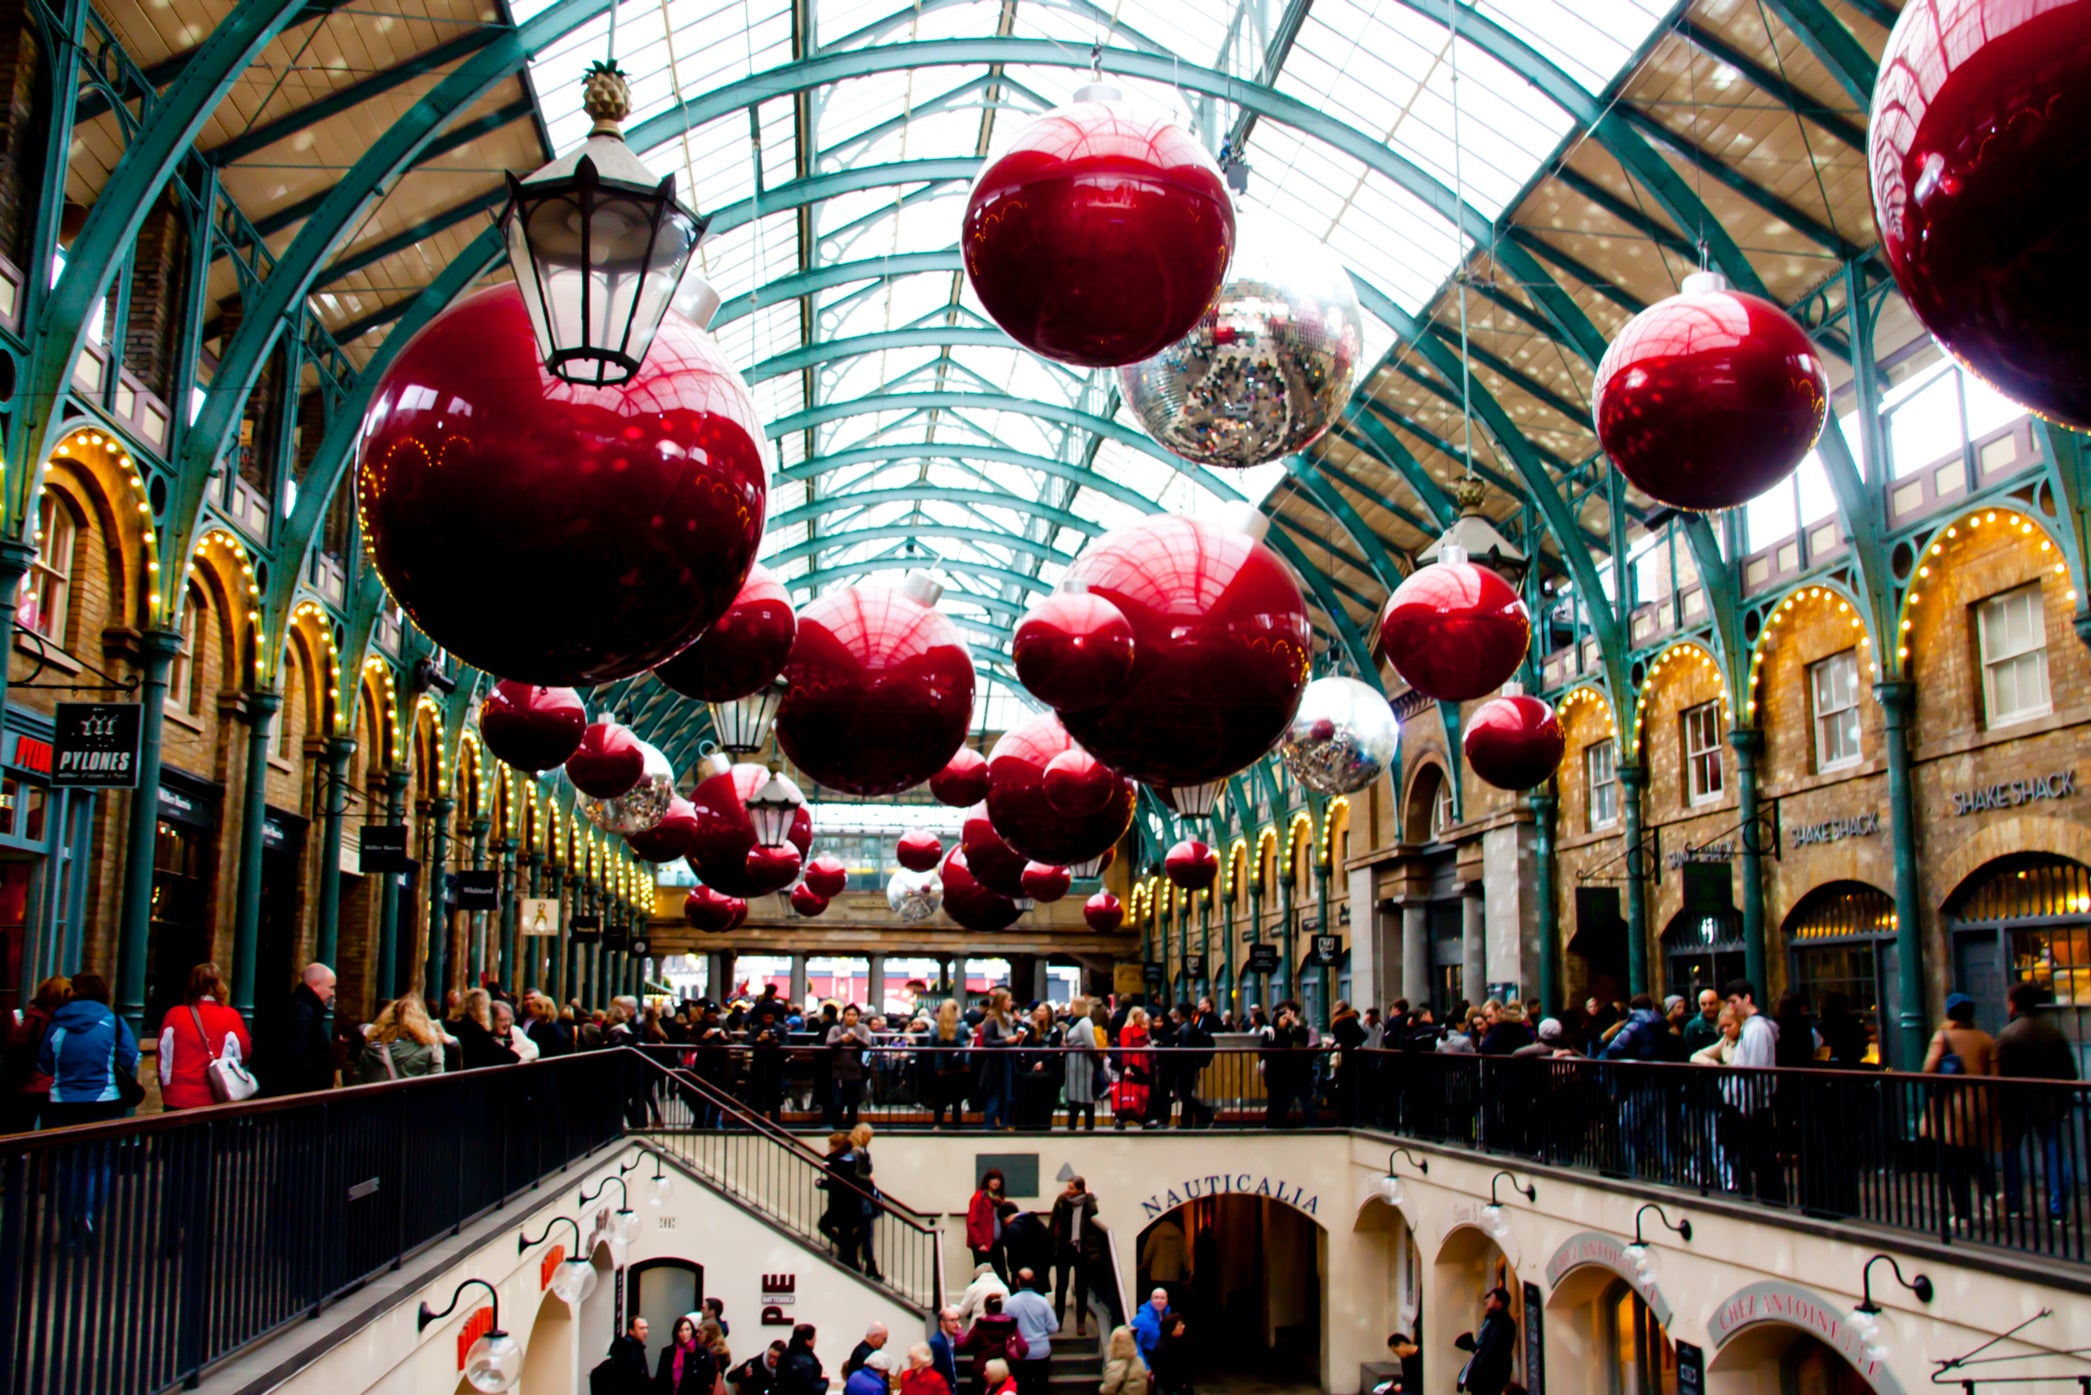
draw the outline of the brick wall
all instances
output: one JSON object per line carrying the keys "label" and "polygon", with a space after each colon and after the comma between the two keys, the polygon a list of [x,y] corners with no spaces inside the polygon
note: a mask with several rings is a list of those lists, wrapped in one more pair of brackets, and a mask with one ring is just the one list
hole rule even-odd
{"label": "brick wall", "polygon": [[167,199],[146,218],[136,241],[131,268],[129,323],[125,332],[124,365],[163,401],[176,402],[172,378],[179,341],[180,317],[185,302],[189,243],[185,223]]}
{"label": "brick wall", "polygon": [[46,124],[34,105],[42,57],[36,37],[28,21],[24,0],[0,0],[0,76],[7,83],[4,113],[0,119],[0,207],[0,250],[19,268],[26,270],[34,235],[47,137]]}

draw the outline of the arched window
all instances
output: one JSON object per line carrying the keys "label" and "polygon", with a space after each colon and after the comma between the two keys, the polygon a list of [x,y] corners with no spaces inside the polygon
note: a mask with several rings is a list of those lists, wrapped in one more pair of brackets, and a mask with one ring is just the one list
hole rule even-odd
{"label": "arched window", "polygon": [[169,667],[167,702],[179,710],[192,716],[200,713],[203,693],[204,638],[208,633],[208,599],[200,588],[191,586],[179,624],[180,647]]}
{"label": "arched window", "polygon": [[71,510],[54,493],[46,492],[39,503],[37,553],[21,582],[17,604],[16,624],[62,645],[68,616],[70,580],[74,565],[78,532]]}

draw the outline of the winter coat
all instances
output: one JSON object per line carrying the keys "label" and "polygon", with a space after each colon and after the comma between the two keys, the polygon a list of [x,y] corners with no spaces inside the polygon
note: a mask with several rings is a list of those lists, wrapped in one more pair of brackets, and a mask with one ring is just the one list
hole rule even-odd
{"label": "winter coat", "polygon": [[122,1099],[116,1077],[135,1072],[140,1050],[130,1027],[105,1004],[78,998],[57,1009],[39,1050],[38,1068],[52,1079],[50,1103],[111,1102]]}
{"label": "winter coat", "polygon": [[1626,1023],[1604,1048],[1603,1058],[1614,1060],[1661,1061],[1670,1058],[1671,1053],[1666,1043],[1659,1039],[1668,1035],[1667,1024],[1660,1014],[1651,1009],[1635,1009],[1629,1015]]}
{"label": "winter coat", "polygon": [[1152,1366],[1152,1354],[1160,1339],[1162,1322],[1168,1311],[1157,1312],[1151,1302],[1141,1304],[1131,1323],[1142,1360]]}
{"label": "winter coat", "polygon": [[1497,1022],[1488,1029],[1478,1046],[1477,1053],[1484,1056],[1510,1055],[1520,1048],[1533,1043],[1534,1038],[1529,1028],[1523,1023],[1503,1020]]}
{"label": "winter coat", "polygon": [[966,1223],[966,1243],[969,1250],[979,1252],[993,1249],[999,1238],[999,1227],[996,1214],[1000,1201],[983,1190],[977,1190],[968,1204]]}
{"label": "winter coat", "polygon": [[972,1354],[972,1376],[975,1381],[985,1383],[985,1368],[988,1361],[997,1358],[1012,1362],[1019,1359],[1009,1351],[1012,1341],[1018,1338],[1017,1321],[1006,1313],[982,1314],[971,1326],[960,1340],[958,1352]]}
{"label": "winter coat", "polygon": [[697,1345],[685,1353],[681,1381],[674,1380],[675,1343],[670,1342],[658,1359],[654,1383],[661,1395],[712,1395],[718,1374],[717,1359],[707,1350]]}
{"label": "winter coat", "polygon": [[448,1031],[460,1042],[463,1068],[468,1070],[492,1066],[518,1064],[520,1059],[514,1051],[498,1043],[490,1031],[467,1015],[447,1024]]}
{"label": "winter coat", "polygon": [[788,1348],[780,1359],[771,1388],[771,1395],[827,1395],[827,1379],[817,1356],[811,1349],[793,1346]]}
{"label": "winter coat", "polygon": [[1096,1068],[1099,1058],[1095,1026],[1088,1018],[1081,1018],[1071,1024],[1065,1035],[1065,1045],[1070,1048],[1065,1057],[1064,1098],[1069,1105],[1092,1105],[1095,1101]]}
{"label": "winter coat", "polygon": [[537,1045],[539,1057],[543,1059],[572,1054],[575,1049],[572,1027],[557,1020],[544,1020],[532,1019],[525,1030],[529,1039]]}
{"label": "winter coat", "polygon": [[[209,1106],[217,1102],[210,1089],[207,1068],[214,1054],[233,1062],[250,1062],[253,1056],[252,1042],[243,1019],[236,1010],[208,998],[195,1004],[170,1007],[164,1019],[158,1042],[158,1071],[163,1109],[171,1110]],[[198,1031],[198,1018],[202,1024],[202,1035]]]}
{"label": "winter coat", "polygon": [[281,1095],[330,1089],[334,1085],[335,1063],[326,1023],[327,1006],[311,988],[301,982],[294,991],[279,1044],[265,1054],[263,1082],[269,1095]]}
{"label": "winter coat", "polygon": [[389,1071],[384,1063],[388,1045],[373,1040],[367,1043],[357,1062],[355,1077],[358,1084],[380,1083],[397,1078],[402,1079],[444,1073],[444,1058],[441,1043],[423,1044],[402,1034],[389,1045],[392,1066]]}
{"label": "winter coat", "polygon": [[1151,1375],[1143,1362],[1137,1356],[1106,1361],[1098,1395],[1148,1395]]}

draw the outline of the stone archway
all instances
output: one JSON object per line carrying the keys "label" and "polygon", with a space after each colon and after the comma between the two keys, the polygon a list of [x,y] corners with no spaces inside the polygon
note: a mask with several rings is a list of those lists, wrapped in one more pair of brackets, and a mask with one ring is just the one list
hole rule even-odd
{"label": "stone archway", "polygon": [[[1669,1333],[1673,1310],[1658,1284],[1639,1277],[1622,1238],[1599,1230],[1578,1232],[1556,1248],[1545,1265],[1548,1384],[1561,1390],[1604,1390],[1616,1379],[1624,1389],[1646,1388],[1657,1372],[1667,1372],[1674,1382],[1677,1355]],[[1638,1379],[1620,1380],[1626,1362],[1642,1373]]]}
{"label": "stone archway", "polygon": [[1714,1352],[1707,1365],[1709,1395],[1773,1395],[1781,1388],[1777,1376],[1779,1362],[1796,1343],[1811,1343],[1827,1349],[1846,1364],[1859,1383],[1877,1395],[1904,1395],[1903,1387],[1889,1366],[1866,1357],[1860,1335],[1852,1328],[1845,1308],[1805,1288],[1783,1280],[1765,1280],[1744,1287],[1719,1305],[1708,1324],[1708,1336]]}
{"label": "stone archway", "polygon": [[520,1385],[525,1391],[571,1389],[579,1374],[579,1356],[576,1345],[577,1327],[572,1309],[561,1299],[547,1290],[543,1295],[524,1342],[524,1366]]}
{"label": "stone archway", "polygon": [[[1511,1294],[1511,1311],[1518,1324],[1521,1338],[1526,1320],[1524,1290],[1518,1274],[1518,1248],[1514,1232],[1498,1237],[1482,1227],[1479,1204],[1457,1203],[1431,1262],[1426,1287],[1429,1296],[1422,1313],[1422,1346],[1425,1354],[1424,1389],[1427,1395],[1454,1395],[1463,1359],[1455,1344],[1460,1334],[1477,1330],[1482,1318],[1482,1300],[1488,1289],[1500,1283]],[[1514,1379],[1526,1381],[1521,1339]]]}

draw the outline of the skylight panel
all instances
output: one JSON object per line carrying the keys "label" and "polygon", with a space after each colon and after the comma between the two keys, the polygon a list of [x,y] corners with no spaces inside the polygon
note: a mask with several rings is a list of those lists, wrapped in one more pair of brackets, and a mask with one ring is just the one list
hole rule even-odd
{"label": "skylight panel", "polygon": [[1660,25],[1669,6],[1661,0],[1580,0],[1576,3],[1536,4],[1500,0],[1480,6],[1487,17],[1527,41],[1594,95],[1603,91],[1649,33]]}

